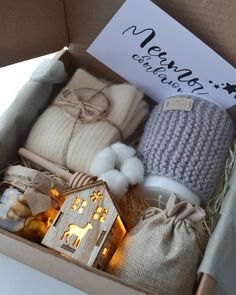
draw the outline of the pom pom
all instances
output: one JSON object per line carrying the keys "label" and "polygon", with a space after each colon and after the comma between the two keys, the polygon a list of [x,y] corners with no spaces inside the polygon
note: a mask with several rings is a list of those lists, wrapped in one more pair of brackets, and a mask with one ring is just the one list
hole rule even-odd
{"label": "pom pom", "polygon": [[127,159],[122,165],[120,170],[122,174],[126,176],[129,181],[130,184],[133,185],[143,182],[144,178],[144,166],[142,162],[136,157],[134,157]]}
{"label": "pom pom", "polygon": [[121,197],[127,192],[128,188],[129,185],[128,180],[122,173],[115,169],[113,170],[107,171],[107,172],[101,175],[100,175],[99,179],[101,179],[107,183],[109,189],[113,195],[117,197]]}
{"label": "pom pom", "polygon": [[125,144],[118,142],[116,143],[111,145],[112,150],[114,151],[116,155],[118,168],[120,168],[123,163],[129,158],[133,157],[135,155],[136,151],[135,149]]}
{"label": "pom pom", "polygon": [[90,175],[99,176],[104,173],[115,168],[116,162],[116,156],[115,152],[110,148],[112,147],[107,147],[99,152],[96,156],[90,168],[90,172],[92,174]]}

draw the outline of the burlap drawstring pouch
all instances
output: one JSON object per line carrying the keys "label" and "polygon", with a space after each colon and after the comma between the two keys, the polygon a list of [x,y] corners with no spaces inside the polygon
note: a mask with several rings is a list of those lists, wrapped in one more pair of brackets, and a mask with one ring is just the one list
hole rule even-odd
{"label": "burlap drawstring pouch", "polygon": [[169,199],[165,210],[161,210],[157,208],[150,208],[145,211],[142,218],[138,223],[124,239],[121,245],[115,254],[107,267],[107,271],[128,282],[134,285],[150,289],[160,295],[191,295],[193,288],[196,275],[201,256],[201,250],[195,226],[205,218],[205,211],[201,208],[188,202],[179,199],[176,195],[172,195]]}

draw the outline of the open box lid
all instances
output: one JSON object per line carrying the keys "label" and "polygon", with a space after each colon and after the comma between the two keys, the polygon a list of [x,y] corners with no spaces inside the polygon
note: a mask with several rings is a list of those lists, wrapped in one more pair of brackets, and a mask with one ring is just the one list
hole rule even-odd
{"label": "open box lid", "polygon": [[[67,45],[73,56],[80,51],[83,55],[89,45],[114,14],[119,7],[123,4],[124,0],[42,0],[25,0],[17,1],[1,0],[0,17],[1,21],[0,34],[2,45],[0,48],[0,66],[2,66],[59,50]],[[236,66],[236,37],[235,30],[236,20],[235,16],[236,6],[236,0],[201,0],[197,1],[191,0],[154,0],[158,5],[182,24],[233,65]],[[29,253],[27,252],[27,257],[31,260]],[[16,245],[12,249],[12,253],[14,252]],[[5,250],[8,244],[6,242]]]}
{"label": "open box lid", "polygon": [[[93,0],[80,1],[76,0],[26,0],[16,1],[1,0],[0,19],[1,19],[0,34],[1,41],[0,56],[0,66],[6,65],[59,50],[66,46],[75,54],[79,51],[83,54],[88,46],[94,39],[119,8],[124,2],[124,0],[105,0],[101,1]],[[188,0],[153,0],[157,4],[233,65],[236,66],[236,32],[235,34],[236,20],[235,16],[236,8],[236,0],[230,0],[223,1],[219,0],[198,0],[200,1]]]}
{"label": "open box lid", "polygon": [[64,4],[63,0],[39,0],[26,0],[16,1],[1,0],[0,17],[1,22],[0,31],[0,37],[1,41],[0,54],[0,66],[4,66],[10,64],[59,50],[68,44],[68,38],[65,13]]}

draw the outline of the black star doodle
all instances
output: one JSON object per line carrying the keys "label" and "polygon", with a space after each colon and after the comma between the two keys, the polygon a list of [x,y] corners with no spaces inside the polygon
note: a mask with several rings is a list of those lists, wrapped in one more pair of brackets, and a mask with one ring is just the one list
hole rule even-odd
{"label": "black star doodle", "polygon": [[207,81],[211,84],[214,82],[211,80]]}
{"label": "black star doodle", "polygon": [[220,88],[219,87],[219,85],[215,84],[214,87],[216,89]]}
{"label": "black star doodle", "polygon": [[229,95],[230,94],[234,92],[236,93],[236,85],[233,85],[229,83],[226,83],[226,85],[223,89],[227,91]]}

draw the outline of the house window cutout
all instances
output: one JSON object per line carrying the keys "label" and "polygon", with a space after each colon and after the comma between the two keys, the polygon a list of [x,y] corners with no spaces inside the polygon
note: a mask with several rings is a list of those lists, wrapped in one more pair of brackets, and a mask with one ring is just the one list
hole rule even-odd
{"label": "house window cutout", "polygon": [[108,248],[105,247],[102,252],[102,255],[105,255],[103,256],[107,255],[108,251]]}
{"label": "house window cutout", "polygon": [[99,220],[99,214],[95,213],[94,212],[93,219],[95,220]]}
{"label": "house window cutout", "polygon": [[108,209],[105,208],[104,210],[101,206],[99,206],[94,213],[93,218],[95,220],[99,220],[101,223],[106,221],[105,220],[105,219],[108,214]]}
{"label": "house window cutout", "polygon": [[90,197],[90,199],[94,202],[92,203],[100,202],[103,198],[103,194],[99,191],[95,192],[94,190],[92,194]]}
{"label": "house window cutout", "polygon": [[55,227],[59,224],[64,213],[62,212],[60,212],[58,216],[54,222],[53,226]]}
{"label": "house window cutout", "polygon": [[102,223],[105,222],[105,218],[106,217],[102,216],[99,221]]}
{"label": "house window cutout", "polygon": [[74,201],[71,207],[71,209],[72,209],[77,212],[81,214],[82,214],[84,210],[87,205],[88,202],[84,200],[81,200],[78,196]]}
{"label": "house window cutout", "polygon": [[100,222],[105,222],[105,219],[108,214],[108,209],[104,209],[102,213],[100,218]]}
{"label": "house window cutout", "polygon": [[99,206],[96,211],[99,213],[101,213],[103,209],[103,208]]}

